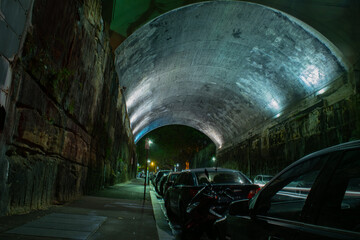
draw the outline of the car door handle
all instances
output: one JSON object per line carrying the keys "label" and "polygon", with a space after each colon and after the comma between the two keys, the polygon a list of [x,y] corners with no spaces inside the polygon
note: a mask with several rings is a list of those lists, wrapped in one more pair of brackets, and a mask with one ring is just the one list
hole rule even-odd
{"label": "car door handle", "polygon": [[284,239],[274,236],[270,236],[269,235],[268,240],[282,240]]}

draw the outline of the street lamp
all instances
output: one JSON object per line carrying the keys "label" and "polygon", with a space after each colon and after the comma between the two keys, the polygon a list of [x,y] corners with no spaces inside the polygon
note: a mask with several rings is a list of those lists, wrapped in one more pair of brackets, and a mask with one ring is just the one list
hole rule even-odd
{"label": "street lamp", "polygon": [[178,171],[179,165],[179,163],[178,163],[174,165],[174,171]]}

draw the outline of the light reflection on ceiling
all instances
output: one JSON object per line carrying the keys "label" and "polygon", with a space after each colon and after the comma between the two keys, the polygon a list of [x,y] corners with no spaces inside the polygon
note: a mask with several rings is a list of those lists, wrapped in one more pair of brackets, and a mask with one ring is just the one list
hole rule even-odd
{"label": "light reflection on ceiling", "polygon": [[279,117],[287,107],[314,93],[320,93],[330,83],[346,72],[346,67],[335,47],[316,31],[293,17],[273,9],[260,5],[244,2],[216,1],[191,5],[171,11],[157,18],[140,28],[124,41],[116,51],[116,66],[121,85],[126,87],[125,97],[132,128],[136,142],[147,133],[159,127],[174,124],[190,126],[204,133],[220,148],[255,127],[259,126],[268,119]]}

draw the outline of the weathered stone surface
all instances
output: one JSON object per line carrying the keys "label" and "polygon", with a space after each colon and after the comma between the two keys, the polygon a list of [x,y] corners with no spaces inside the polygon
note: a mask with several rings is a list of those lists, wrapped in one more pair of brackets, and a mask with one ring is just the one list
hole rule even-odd
{"label": "weathered stone surface", "polygon": [[21,213],[45,207],[56,202],[61,203],[75,198],[84,193],[98,190],[103,186],[126,180],[135,175],[135,146],[131,131],[125,127],[129,125],[117,77],[114,70],[113,57],[109,46],[108,37],[101,19],[101,0],[71,1],[54,2],[50,0],[37,0],[34,4],[32,27],[28,29],[29,33],[24,45],[24,50],[17,64],[13,64],[14,76],[11,87],[11,105],[7,117],[6,136],[6,145],[0,149],[6,153],[6,161],[2,161],[1,164],[9,163],[9,175],[4,180],[7,184],[0,189],[2,196],[0,214]]}
{"label": "weathered stone surface", "polygon": [[275,9],[243,1],[208,1],[176,9],[155,19],[144,25],[126,39],[116,50],[116,63],[121,85],[126,86],[125,97],[133,131],[136,141],[140,139],[147,133],[159,127],[174,124],[183,124],[199,130],[213,140],[219,149],[224,148],[236,138],[253,128],[261,126],[263,122],[272,118],[308,96],[315,93],[346,73],[348,67],[341,54],[332,44],[314,29],[295,18]]}
{"label": "weathered stone surface", "polygon": [[9,156],[10,169],[8,181],[8,185],[10,190],[9,209],[9,213],[21,213],[26,212],[32,209],[36,209],[47,206],[53,201],[54,185],[56,181],[57,165],[56,159],[39,155],[29,155],[25,158],[18,155],[11,155]]}
{"label": "weathered stone surface", "polygon": [[62,141],[64,133],[64,130],[54,125],[49,122],[41,115],[36,111],[29,109],[18,109],[18,126],[17,131],[14,136],[18,141],[23,142],[29,143],[30,147],[37,148],[41,151],[45,153],[52,153],[59,154],[62,146]]}
{"label": "weathered stone surface", "polygon": [[356,139],[360,139],[360,97],[353,89],[357,87],[352,83],[344,84],[343,89],[339,88],[336,82],[321,99],[323,99],[315,104],[311,104],[307,108],[288,115],[275,122],[271,122],[259,129],[257,133],[247,137],[245,135],[242,141],[218,153],[219,166],[230,166],[241,170],[248,175],[252,177],[258,174],[275,174],[294,161],[310,153],[329,146]]}

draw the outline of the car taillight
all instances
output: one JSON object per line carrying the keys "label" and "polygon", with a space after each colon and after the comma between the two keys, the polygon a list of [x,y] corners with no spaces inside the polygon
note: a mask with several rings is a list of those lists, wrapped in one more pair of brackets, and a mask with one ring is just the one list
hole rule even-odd
{"label": "car taillight", "polygon": [[255,189],[249,191],[247,198],[250,199],[255,196],[255,194],[260,190],[260,186],[259,188]]}

